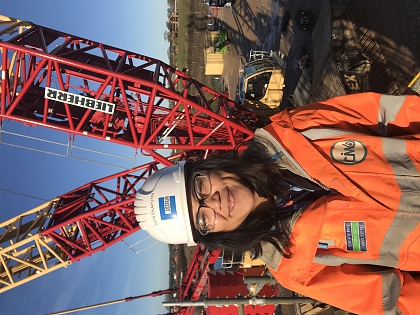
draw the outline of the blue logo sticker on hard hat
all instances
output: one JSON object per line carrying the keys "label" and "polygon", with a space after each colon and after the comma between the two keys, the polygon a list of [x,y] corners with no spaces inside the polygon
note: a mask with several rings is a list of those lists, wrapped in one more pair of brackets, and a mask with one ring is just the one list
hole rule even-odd
{"label": "blue logo sticker on hard hat", "polygon": [[350,140],[346,140],[334,143],[331,147],[330,151],[330,155],[333,160],[340,163],[349,165],[353,165],[357,164],[361,162],[366,158],[367,154],[367,149],[363,143],[359,141],[348,139]]}
{"label": "blue logo sticker on hard hat", "polygon": [[160,215],[161,216],[161,220],[165,220],[177,218],[177,212],[176,207],[175,196],[166,196],[158,198]]}

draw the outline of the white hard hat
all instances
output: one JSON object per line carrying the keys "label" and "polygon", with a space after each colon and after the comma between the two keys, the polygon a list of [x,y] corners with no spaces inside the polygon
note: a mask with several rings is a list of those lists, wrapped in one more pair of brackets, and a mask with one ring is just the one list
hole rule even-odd
{"label": "white hard hat", "polygon": [[167,167],[155,173],[145,181],[143,185],[137,192],[134,204],[136,217],[142,229],[146,231],[154,238],[162,242],[172,244],[186,244],[190,246],[196,245],[193,238],[188,209],[185,178],[184,174],[185,162],[183,161],[174,166]]}

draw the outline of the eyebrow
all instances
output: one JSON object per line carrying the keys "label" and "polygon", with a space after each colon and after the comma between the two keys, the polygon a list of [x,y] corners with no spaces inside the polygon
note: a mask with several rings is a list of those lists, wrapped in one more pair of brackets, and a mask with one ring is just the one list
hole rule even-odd
{"label": "eyebrow", "polygon": [[[186,187],[187,195],[188,217],[189,216],[192,227],[193,228],[196,230],[198,230],[196,223],[196,218],[194,218],[193,213],[193,208],[191,195],[195,195],[196,194],[192,192],[192,185],[191,187],[192,180],[190,180]],[[197,212],[198,214],[198,211]]]}
{"label": "eyebrow", "polygon": [[192,182],[192,183],[190,194],[192,197],[192,199],[198,202],[199,202],[197,194],[195,191],[194,182]]}

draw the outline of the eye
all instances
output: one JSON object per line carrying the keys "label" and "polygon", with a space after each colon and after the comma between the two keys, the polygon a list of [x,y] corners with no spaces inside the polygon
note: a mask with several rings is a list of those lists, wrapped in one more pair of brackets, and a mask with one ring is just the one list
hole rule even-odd
{"label": "eye", "polygon": [[204,199],[208,197],[210,195],[211,191],[211,185],[209,180],[206,176],[198,175],[194,178],[194,186],[195,192],[198,198],[200,199]]}
{"label": "eye", "polygon": [[197,224],[200,229],[204,230],[208,227],[209,223],[208,217],[205,212],[206,211],[200,211],[197,216]]}
{"label": "eye", "polygon": [[197,195],[199,195],[201,197],[203,189],[203,186],[202,181],[197,179],[196,182],[195,188]]}
{"label": "eye", "polygon": [[197,214],[197,219],[196,223],[200,231],[205,231],[209,232],[215,229],[215,213],[213,209],[208,207],[202,206]]}

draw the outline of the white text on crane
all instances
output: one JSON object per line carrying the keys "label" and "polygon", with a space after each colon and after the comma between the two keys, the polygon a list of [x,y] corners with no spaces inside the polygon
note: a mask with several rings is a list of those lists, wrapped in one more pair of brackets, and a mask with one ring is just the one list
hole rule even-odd
{"label": "white text on crane", "polygon": [[48,99],[57,101],[85,108],[103,112],[109,114],[114,114],[115,104],[95,99],[84,96],[71,93],[63,91],[57,90],[53,88],[45,87],[45,98]]}

